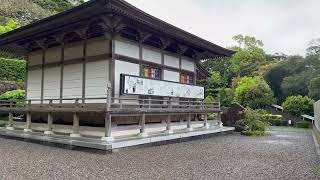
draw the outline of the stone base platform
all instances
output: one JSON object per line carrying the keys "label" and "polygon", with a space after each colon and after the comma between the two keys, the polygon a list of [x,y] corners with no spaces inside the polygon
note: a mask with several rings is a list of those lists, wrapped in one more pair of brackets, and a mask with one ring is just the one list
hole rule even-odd
{"label": "stone base platform", "polygon": [[35,132],[25,132],[22,130],[9,130],[4,128],[0,129],[0,136],[7,138],[24,140],[24,141],[42,144],[52,146],[66,148],[75,150],[80,149],[101,150],[107,152],[112,152],[116,150],[129,148],[136,147],[158,145],[174,143],[196,139],[206,138],[215,135],[234,131],[234,127],[226,127],[212,126],[208,129],[202,128],[194,128],[193,132],[185,129],[174,130],[171,135],[163,132],[151,133],[146,137],[132,136],[125,136],[120,138],[116,138],[111,142],[102,141],[101,138],[93,137],[72,137],[60,134],[45,134],[42,132],[33,131]]}

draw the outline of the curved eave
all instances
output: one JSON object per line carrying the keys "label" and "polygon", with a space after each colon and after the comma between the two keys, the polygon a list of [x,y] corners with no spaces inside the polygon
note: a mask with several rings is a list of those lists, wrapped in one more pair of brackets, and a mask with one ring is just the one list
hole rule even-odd
{"label": "curved eave", "polygon": [[52,31],[57,28],[62,27],[70,23],[75,23],[87,18],[100,15],[107,12],[119,13],[125,16],[145,25],[146,27],[151,28],[177,40],[207,52],[212,55],[205,58],[226,57],[230,56],[236,52],[229,49],[224,48],[185,31],[159,19],[151,15],[146,13],[123,0],[91,0],[79,6],[66,11],[38,21],[29,25],[20,28],[0,36],[0,47],[8,44],[17,42],[23,39],[31,37],[35,37]]}

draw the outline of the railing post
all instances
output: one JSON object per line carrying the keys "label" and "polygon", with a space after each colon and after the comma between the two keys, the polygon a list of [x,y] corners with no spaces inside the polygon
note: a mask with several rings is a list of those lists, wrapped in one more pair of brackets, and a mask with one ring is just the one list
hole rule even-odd
{"label": "railing post", "polygon": [[187,130],[189,131],[193,131],[193,129],[191,123],[191,113],[188,113],[187,126]]}
{"label": "railing post", "polygon": [[49,104],[48,108],[49,108],[47,120],[47,130],[43,133],[47,135],[52,135],[53,133],[53,126],[52,128],[53,122],[53,116],[51,110],[52,106],[52,102],[54,101],[50,100],[49,99]]}
{"label": "railing post", "polygon": [[102,141],[106,141],[109,142],[113,141],[112,132],[112,122],[111,107],[112,103],[111,90],[111,84],[109,81],[107,84],[107,100],[106,104],[105,121],[105,136],[101,138]]}
{"label": "railing post", "polygon": [[148,108],[151,109],[151,97],[149,97],[148,100]]}
{"label": "railing post", "polygon": [[6,128],[8,130],[14,130],[13,123],[13,115],[12,111],[13,103],[11,100],[10,103],[9,107],[10,107],[9,111],[9,115],[8,124]]}
{"label": "railing post", "polygon": [[220,110],[217,114],[218,118],[218,124],[220,128],[223,128],[223,124],[221,120],[221,113]]}
{"label": "railing post", "polygon": [[26,117],[26,129],[24,129],[24,132],[32,132],[31,125],[32,121],[31,123],[32,119],[30,110],[31,104],[31,100],[28,100],[27,110]]}
{"label": "railing post", "polygon": [[[171,127],[171,114],[168,114],[166,118],[166,129],[165,133],[170,134],[174,133],[173,132],[172,128]],[[172,106],[172,98],[170,97],[168,101],[168,108],[170,109],[174,108]]]}
{"label": "railing post", "polygon": [[77,111],[78,111],[79,105],[79,99],[76,99],[75,102],[75,107],[74,105],[75,111],[73,113],[73,131],[71,135],[70,133],[70,137],[81,137],[81,135],[79,133],[79,115]]}
{"label": "railing post", "polygon": [[140,120],[140,131],[139,136],[142,137],[147,137],[148,135],[146,131],[146,126],[145,122],[146,114],[144,113],[143,112]]}

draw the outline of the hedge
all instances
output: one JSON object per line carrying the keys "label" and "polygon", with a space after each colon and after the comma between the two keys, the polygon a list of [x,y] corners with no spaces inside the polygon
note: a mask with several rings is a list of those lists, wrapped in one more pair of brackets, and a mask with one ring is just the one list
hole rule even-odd
{"label": "hedge", "polygon": [[25,80],[26,68],[26,62],[22,60],[18,60],[10,59],[0,58],[0,70],[1,68],[0,75],[0,80],[3,81],[23,81]]}

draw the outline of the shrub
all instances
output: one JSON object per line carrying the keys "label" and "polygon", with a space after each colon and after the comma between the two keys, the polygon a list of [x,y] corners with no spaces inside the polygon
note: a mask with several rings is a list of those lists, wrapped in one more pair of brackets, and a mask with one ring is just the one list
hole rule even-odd
{"label": "shrub", "polygon": [[264,136],[265,135],[265,131],[246,131],[244,134],[248,136]]}
{"label": "shrub", "polygon": [[282,105],[285,111],[287,111],[291,114],[296,116],[300,116],[304,114],[309,114],[309,115],[313,114],[313,107],[314,101],[305,95],[304,97],[300,95],[298,96],[292,96],[288,97],[284,103]]}
{"label": "shrub", "polygon": [[234,101],[235,101],[247,107],[249,107],[255,109],[267,106],[273,104],[275,101],[273,94],[268,84],[260,77],[257,76],[253,77],[244,77],[240,79],[239,78],[235,84],[235,92]]}
{"label": "shrub", "polygon": [[266,129],[269,124],[269,123],[262,121],[265,111],[260,110],[256,110],[248,109],[245,112],[244,119],[237,121],[235,124],[236,131],[241,131],[243,134],[248,135],[254,135],[258,134],[260,135],[264,135]]}
{"label": "shrub", "polygon": [[17,100],[24,99],[25,97],[25,90],[12,90],[14,91],[9,91],[1,95],[0,96],[0,100]]}
{"label": "shrub", "polygon": [[4,122],[0,122],[0,127],[6,127],[7,124]]}
{"label": "shrub", "polygon": [[8,91],[10,91],[20,89],[24,89],[24,82],[10,82],[12,81],[8,82],[7,81],[5,82],[0,82],[0,94],[2,94]]}
{"label": "shrub", "polygon": [[264,121],[269,123],[270,124],[274,126],[280,126],[285,124],[283,120],[283,119],[282,115],[265,114],[264,114],[262,117]]}
{"label": "shrub", "polygon": [[26,68],[26,62],[21,60],[16,60],[0,58],[0,70],[1,68],[0,75],[0,80],[5,81],[23,81],[25,80]]}
{"label": "shrub", "polygon": [[310,124],[310,122],[306,121],[300,121],[296,123],[296,127],[299,128],[309,128]]}

